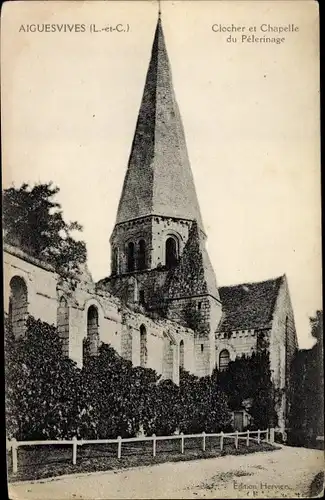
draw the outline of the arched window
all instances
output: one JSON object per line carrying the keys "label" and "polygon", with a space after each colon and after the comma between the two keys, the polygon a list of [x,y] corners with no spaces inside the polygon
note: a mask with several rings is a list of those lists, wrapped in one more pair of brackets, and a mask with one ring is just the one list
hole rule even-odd
{"label": "arched window", "polygon": [[185,341],[181,340],[179,346],[179,367],[183,369],[184,367],[184,342]]}
{"label": "arched window", "polygon": [[89,341],[89,349],[90,355],[96,355],[97,353],[99,337],[99,330],[98,311],[97,306],[91,305],[88,310],[87,315],[87,337]]}
{"label": "arched window", "polygon": [[142,270],[146,268],[146,245],[145,240],[141,239],[139,242],[138,261],[138,266],[137,266],[139,270]]}
{"label": "arched window", "polygon": [[147,334],[146,329],[144,325],[141,325],[140,328],[140,366],[142,367],[146,367],[147,363]]}
{"label": "arched window", "polygon": [[11,324],[14,337],[17,338],[25,333],[26,325],[26,321],[28,313],[28,299],[27,286],[25,282],[21,277],[16,276],[11,279],[10,284],[9,314],[9,320]]}
{"label": "arched window", "polygon": [[225,371],[227,368],[230,360],[230,356],[228,350],[223,350],[220,352],[219,359],[219,370],[221,371]]}
{"label": "arched window", "polygon": [[57,328],[59,336],[62,341],[62,346],[63,354],[67,356],[69,355],[69,307],[67,301],[64,297],[61,297],[57,311]]}
{"label": "arched window", "polygon": [[135,251],[135,246],[133,242],[131,242],[128,244],[127,253],[127,270],[130,272],[134,271],[135,265],[135,259],[134,255]]}
{"label": "arched window", "polygon": [[139,293],[139,301],[140,305],[145,305],[145,294],[144,290],[140,290]]}
{"label": "arched window", "polygon": [[165,251],[165,263],[167,267],[169,269],[176,266],[177,265],[178,255],[177,242],[174,237],[170,237],[166,240]]}
{"label": "arched window", "polygon": [[118,250],[117,248],[113,248],[112,251],[112,274],[117,274],[118,272]]}

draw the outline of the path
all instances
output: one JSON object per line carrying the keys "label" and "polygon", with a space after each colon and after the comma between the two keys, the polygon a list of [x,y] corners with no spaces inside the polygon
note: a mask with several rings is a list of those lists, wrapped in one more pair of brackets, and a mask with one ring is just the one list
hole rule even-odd
{"label": "path", "polygon": [[170,463],[119,471],[113,471],[60,477],[50,480],[9,484],[9,495],[12,500],[41,499],[45,500],[68,499],[121,499],[150,498],[154,499],[217,498],[305,498],[309,486],[317,473],[324,470],[324,451],[303,448],[283,447],[279,450],[238,456],[231,456],[186,462]]}

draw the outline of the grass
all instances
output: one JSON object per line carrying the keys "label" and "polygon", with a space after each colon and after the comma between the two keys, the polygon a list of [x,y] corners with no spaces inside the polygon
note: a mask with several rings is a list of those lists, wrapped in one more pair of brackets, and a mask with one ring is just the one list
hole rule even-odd
{"label": "grass", "polygon": [[8,480],[12,482],[24,480],[35,480],[68,474],[87,473],[99,471],[116,470],[132,467],[147,466],[167,462],[174,462],[217,457],[228,455],[239,455],[263,451],[271,451],[279,448],[263,442],[259,444],[251,442],[248,448],[245,442],[239,441],[238,449],[234,449],[234,439],[225,439],[223,451],[220,451],[220,443],[219,438],[206,438],[206,450],[202,451],[202,439],[185,439],[184,455],[180,451],[180,440],[169,440],[157,442],[156,457],[152,457],[152,442],[146,442],[126,443],[122,445],[122,452],[121,459],[117,459],[117,444],[87,445],[77,447],[77,465],[72,465],[72,446],[46,446],[24,447],[18,448],[18,473],[13,475],[11,451],[7,455]]}

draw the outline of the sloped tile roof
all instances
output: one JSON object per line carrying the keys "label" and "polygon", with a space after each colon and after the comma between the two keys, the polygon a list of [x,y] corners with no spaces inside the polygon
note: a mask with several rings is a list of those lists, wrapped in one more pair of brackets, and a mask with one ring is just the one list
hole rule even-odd
{"label": "sloped tile roof", "polygon": [[255,283],[248,283],[230,286],[220,287],[219,292],[222,304],[223,312],[217,331],[229,331],[251,329],[257,329],[270,326],[274,309],[280,286],[283,280],[283,276],[277,278]]}

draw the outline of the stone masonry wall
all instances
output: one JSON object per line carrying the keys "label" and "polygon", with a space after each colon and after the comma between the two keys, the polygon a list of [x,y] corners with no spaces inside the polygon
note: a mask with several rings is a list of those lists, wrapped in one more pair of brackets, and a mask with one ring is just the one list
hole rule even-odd
{"label": "stone masonry wall", "polygon": [[184,368],[193,373],[195,369],[193,357],[194,353],[194,332],[170,320],[158,319],[153,319],[140,312],[131,311],[116,298],[101,290],[97,290],[94,283],[82,280],[76,290],[71,294],[65,286],[59,283],[58,276],[50,269],[41,267],[41,263],[29,262],[24,256],[12,255],[11,250],[4,253],[4,312],[9,313],[10,281],[15,276],[21,276],[26,282],[28,294],[28,313],[56,327],[61,305],[66,303],[64,321],[68,323],[68,337],[65,347],[70,358],[74,360],[78,366],[82,366],[83,350],[83,339],[87,337],[87,316],[90,306],[96,307],[98,314],[98,332],[100,341],[111,345],[121,355],[136,365],[140,365],[140,330],[141,324],[146,328],[147,336],[147,367],[155,370],[164,377],[172,377],[176,384],[179,380],[179,346],[182,339],[184,343]]}
{"label": "stone masonry wall", "polygon": [[27,288],[27,303],[28,313],[32,315],[37,319],[41,319],[51,324],[56,324],[57,318],[57,298],[56,287],[57,289],[58,276],[51,270],[50,266],[46,266],[35,259],[28,261],[22,258],[23,252],[8,246],[6,247],[10,249],[10,253],[4,249],[3,259],[4,261],[4,313],[9,314],[10,283],[11,279],[17,276],[23,279]]}
{"label": "stone masonry wall", "polygon": [[272,327],[270,338],[270,362],[273,380],[277,393],[278,400],[277,411],[279,420],[278,425],[282,431],[287,425],[287,421],[290,403],[289,398],[291,380],[290,375],[290,367],[295,351],[298,345],[293,312],[286,278],[284,277],[278,296],[274,311]]}
{"label": "stone masonry wall", "polygon": [[183,251],[184,246],[187,240],[191,221],[169,217],[157,216],[152,216],[131,220],[115,226],[111,239],[111,247],[118,249],[118,274],[123,274],[128,272],[127,265],[127,246],[130,241],[134,242],[137,250],[137,244],[140,239],[144,239],[146,243],[146,269],[154,269],[160,266],[165,266],[165,242],[170,235],[175,238],[178,244],[178,255],[181,256]]}
{"label": "stone masonry wall", "polygon": [[234,331],[229,334],[225,332],[216,332],[216,364],[219,369],[219,358],[221,351],[225,349],[229,352],[230,356],[230,360],[233,361],[236,357],[240,357],[244,354],[250,357],[257,348],[257,332],[253,329],[251,330],[242,330]]}

